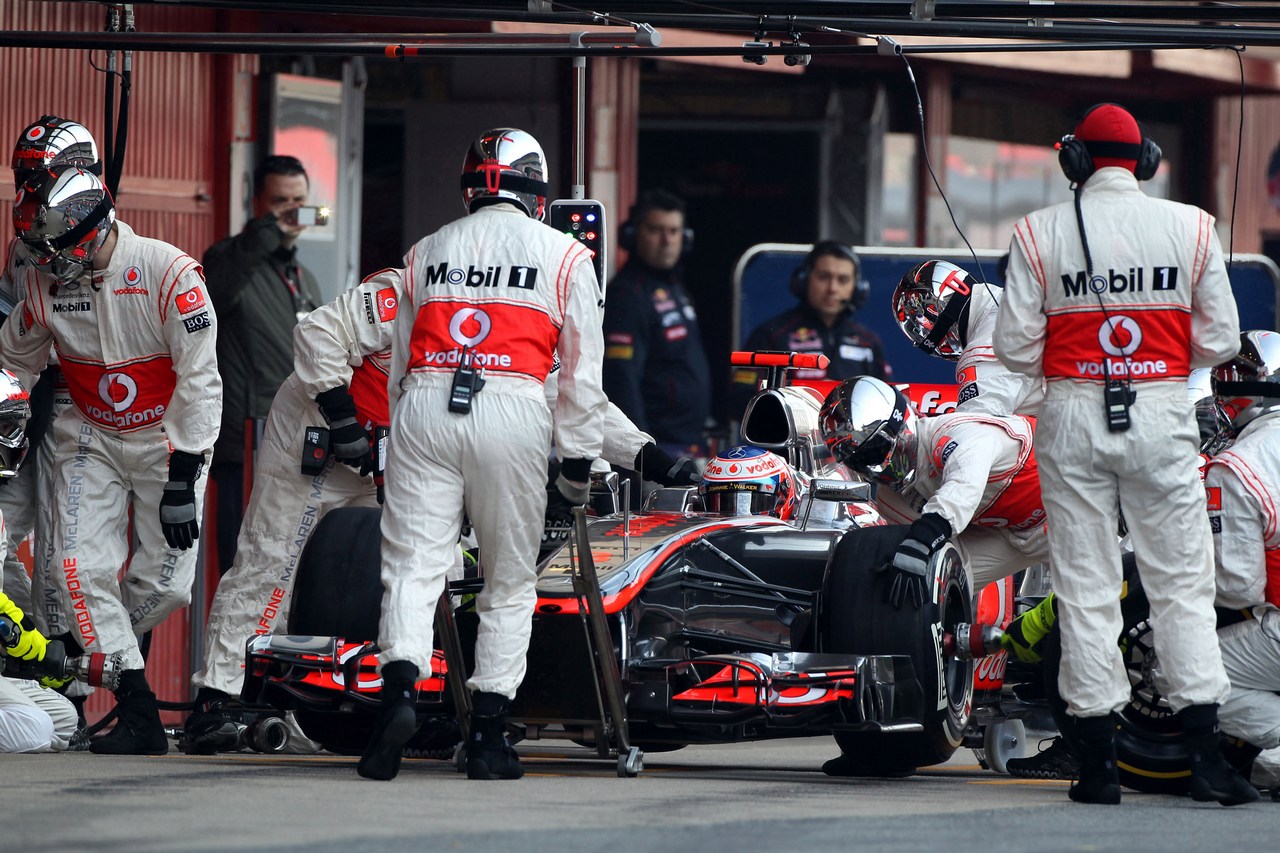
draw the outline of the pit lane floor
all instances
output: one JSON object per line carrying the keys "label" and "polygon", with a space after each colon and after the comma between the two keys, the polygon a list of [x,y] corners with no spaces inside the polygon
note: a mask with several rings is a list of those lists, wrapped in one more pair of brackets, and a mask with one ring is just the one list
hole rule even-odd
{"label": "pit lane floor", "polygon": [[1081,806],[1068,802],[1065,782],[1015,780],[979,769],[970,750],[960,750],[951,762],[906,779],[833,779],[821,774],[820,765],[835,752],[827,737],[649,753],[639,778],[617,778],[614,763],[591,760],[587,751],[549,756],[543,743],[522,746],[529,775],[517,782],[470,782],[447,761],[411,760],[392,783],[357,778],[354,759],[329,755],[271,757],[246,753],[205,757],[103,757],[84,754],[0,756],[9,806],[1,825],[8,851],[421,851],[654,851],[660,853],[731,851],[981,851],[1170,850],[1273,849],[1280,834],[1280,805],[1267,801],[1230,809],[1176,797],[1125,792],[1121,807]]}

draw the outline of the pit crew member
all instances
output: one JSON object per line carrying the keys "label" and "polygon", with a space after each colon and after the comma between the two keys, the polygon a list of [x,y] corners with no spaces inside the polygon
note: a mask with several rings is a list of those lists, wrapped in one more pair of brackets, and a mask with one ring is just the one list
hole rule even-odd
{"label": "pit crew member", "polygon": [[993,338],[996,355],[1010,369],[1047,382],[1039,417],[1038,454],[1055,569],[1054,584],[1062,620],[1061,692],[1077,720],[1083,749],[1080,779],[1069,791],[1074,801],[1111,804],[1120,802],[1112,713],[1129,701],[1130,687],[1116,642],[1122,622],[1119,600],[1122,571],[1115,536],[1121,506],[1151,609],[1157,650],[1169,684],[1168,698],[1193,746],[1192,797],[1229,805],[1256,799],[1257,793],[1226,764],[1216,748],[1217,706],[1229,693],[1215,632],[1210,533],[1199,476],[1196,427],[1185,393],[1189,371],[1232,358],[1239,346],[1238,316],[1212,217],[1195,207],[1147,197],[1137,183],[1154,175],[1159,163],[1159,146],[1142,134],[1132,114],[1114,103],[1090,108],[1060,144],[1059,162],[1076,191],[1074,201],[1030,213],[1015,226],[1006,285]]}
{"label": "pit crew member", "polygon": [[[135,638],[189,601],[197,554],[194,548],[204,491],[204,465],[217,433],[222,392],[215,361],[216,318],[205,299],[199,263],[172,246],[140,236],[115,217],[113,201],[97,177],[73,166],[42,171],[25,183],[14,207],[14,226],[33,262],[57,282],[51,291],[47,276],[27,272],[14,320],[0,328],[0,362],[28,383],[46,366],[53,345],[65,372],[74,404],[60,414],[52,427],[57,454],[54,474],[56,569],[64,614],[83,648],[121,654],[124,666],[117,691],[118,722],[110,734],[90,744],[97,753],[162,754],[169,749]],[[138,547],[129,557],[129,508]],[[129,558],[123,582],[118,572]]]}
{"label": "pit crew member", "polygon": [[957,410],[971,413],[1035,415],[1043,396],[1043,382],[1009,370],[995,357],[992,339],[1002,286],[978,281],[961,267],[943,260],[930,260],[917,265],[904,274],[893,294],[892,305],[896,322],[915,347],[927,353],[956,362]]}
{"label": "pit crew member", "polygon": [[[32,417],[27,425],[28,441],[37,450],[26,458],[20,475],[6,480],[0,491],[0,509],[5,517],[9,540],[4,565],[4,590],[33,617],[37,627],[51,636],[64,632],[56,594],[48,582],[52,498],[48,498],[51,447],[43,441],[53,414],[52,409],[69,404],[65,384],[56,366],[51,365],[31,390]],[[100,163],[96,144],[90,132],[80,123],[47,114],[23,129],[15,144],[12,160],[16,191],[41,168],[74,165],[100,175]],[[21,297],[20,284],[30,265],[21,241],[14,237],[7,247],[4,269],[0,271],[0,324],[6,320]],[[16,556],[19,546],[34,531],[32,577]]]}
{"label": "pit crew member", "polygon": [[[371,740],[357,768],[367,778],[391,779],[398,773],[401,751],[416,726],[412,693],[419,673],[429,669],[432,652],[432,620],[466,510],[485,560],[485,586],[476,599],[480,620],[473,673],[467,684],[474,694],[465,762],[470,779],[516,779],[524,772],[504,733],[506,711],[524,675],[535,592],[534,564],[546,506],[545,462],[554,429],[542,386],[557,356],[561,364],[554,424],[555,444],[563,465],[555,486],[565,501],[578,505],[587,503],[590,462],[600,454],[606,398],[601,387],[601,292],[588,253],[581,244],[541,223],[546,203],[546,162],[538,140],[518,129],[500,128],[481,134],[466,151],[461,180],[467,215],[419,241],[405,257],[405,296],[394,324],[391,399],[392,424],[388,448],[382,547],[384,596],[379,640],[383,685],[381,711]],[[431,511],[423,512],[423,495],[432,495]]]}
{"label": "pit crew member", "polygon": [[1210,459],[1205,476],[1216,569],[1217,606],[1244,612],[1249,618],[1218,630],[1223,663],[1231,685],[1230,694],[1218,710],[1221,732],[1244,743],[1236,746],[1234,763],[1246,779],[1259,752],[1280,746],[1280,513],[1277,509],[1280,499],[1280,334],[1270,331],[1244,331],[1238,356],[1213,371],[1216,396],[1237,436],[1232,446]]}

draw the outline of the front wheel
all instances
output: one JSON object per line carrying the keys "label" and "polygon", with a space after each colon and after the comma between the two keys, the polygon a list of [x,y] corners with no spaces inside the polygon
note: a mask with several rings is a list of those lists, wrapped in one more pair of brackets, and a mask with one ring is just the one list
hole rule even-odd
{"label": "front wheel", "polygon": [[961,744],[973,701],[973,662],[943,656],[942,637],[958,624],[972,621],[973,605],[969,581],[957,548],[947,543],[930,561],[931,577],[926,602],[922,608],[895,608],[884,600],[891,578],[877,569],[888,562],[907,534],[907,525],[862,528],[849,531],[839,542],[828,568],[821,625],[825,652],[906,656],[911,660],[920,686],[923,733],[837,732],[834,737],[844,753],[846,765],[869,775],[895,775],[947,761]]}

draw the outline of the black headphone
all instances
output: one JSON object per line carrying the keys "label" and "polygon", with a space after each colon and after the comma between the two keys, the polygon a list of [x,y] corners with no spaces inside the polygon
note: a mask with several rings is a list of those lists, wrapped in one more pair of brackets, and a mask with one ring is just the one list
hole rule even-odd
{"label": "black headphone", "polygon": [[[1155,174],[1161,161],[1162,151],[1155,142],[1144,135],[1139,144],[1108,141],[1087,141],[1078,139],[1071,133],[1062,137],[1058,144],[1058,156],[1060,168],[1071,183],[1082,184],[1095,172],[1093,157],[1105,157],[1137,160],[1134,173],[1138,180],[1150,180]],[[1114,104],[1100,103],[1092,106],[1081,115],[1080,123],[1092,112],[1103,106],[1119,106]]]}
{"label": "black headphone", "polygon": [[862,264],[855,252],[846,244],[832,240],[824,240],[816,243],[804,258],[801,266],[793,271],[790,281],[790,292],[801,302],[806,300],[810,276],[818,258],[824,256],[834,256],[849,260],[854,265],[854,289],[849,302],[850,307],[856,310],[862,307],[868,300],[871,285],[862,275]]}
{"label": "black headphone", "polygon": [[[637,206],[633,206],[628,218],[620,227],[618,241],[620,247],[630,253],[634,253],[636,236],[636,218]],[[682,238],[681,260],[685,260],[691,252],[694,242],[694,230],[687,225],[683,227]],[[652,207],[648,210],[660,209]]]}

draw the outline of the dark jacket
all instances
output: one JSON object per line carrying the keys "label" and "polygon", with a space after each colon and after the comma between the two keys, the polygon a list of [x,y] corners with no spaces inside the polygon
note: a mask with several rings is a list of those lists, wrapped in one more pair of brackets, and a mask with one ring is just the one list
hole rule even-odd
{"label": "dark jacket", "polygon": [[602,382],[608,398],[641,428],[661,443],[683,445],[702,444],[704,426],[710,411],[710,373],[694,309],[682,285],[680,268],[662,274],[632,258],[608,285],[603,329],[605,345]]}
{"label": "dark jacket", "polygon": [[[854,320],[855,312],[847,308],[829,328],[808,303],[804,302],[773,317],[761,324],[749,337],[744,348],[748,351],[767,350],[805,353],[820,352],[832,361],[826,370],[796,370],[791,372],[791,378],[841,380],[858,375],[869,375],[886,381],[892,378],[891,368],[885,363],[882,342],[877,334]],[[730,399],[734,415],[740,418],[762,375],[760,370],[735,369]]]}
{"label": "dark jacket", "polygon": [[243,461],[244,422],[247,417],[265,417],[282,382],[293,370],[292,332],[300,316],[320,306],[321,300],[315,276],[296,263],[296,251],[281,246],[282,235],[272,214],[250,221],[241,232],[208,248],[203,259],[208,291],[219,321],[217,348],[218,367],[223,381],[223,405],[221,430],[215,448],[215,463],[238,463]]}

